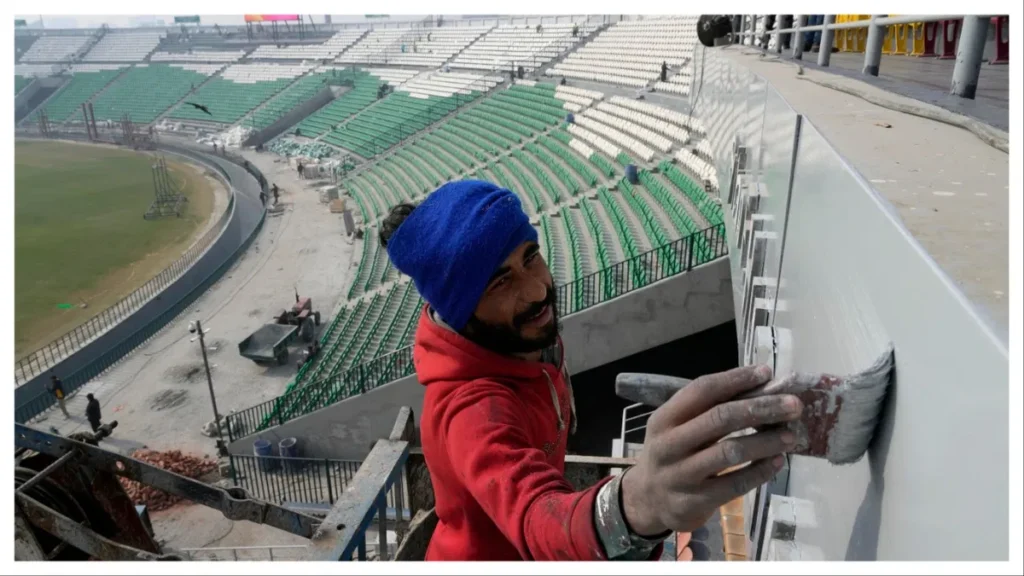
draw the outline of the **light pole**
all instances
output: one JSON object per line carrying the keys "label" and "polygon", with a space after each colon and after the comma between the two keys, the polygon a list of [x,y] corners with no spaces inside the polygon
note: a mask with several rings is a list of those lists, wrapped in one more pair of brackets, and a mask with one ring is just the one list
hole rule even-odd
{"label": "light pole", "polygon": [[[217,445],[219,456],[225,456],[227,451],[220,425],[220,417],[218,412],[212,380],[205,343],[204,336],[205,332],[201,325],[201,321],[197,320],[189,324],[190,332],[197,334],[201,349],[210,395],[214,417],[214,423],[218,437]],[[195,341],[194,337],[191,341]]]}

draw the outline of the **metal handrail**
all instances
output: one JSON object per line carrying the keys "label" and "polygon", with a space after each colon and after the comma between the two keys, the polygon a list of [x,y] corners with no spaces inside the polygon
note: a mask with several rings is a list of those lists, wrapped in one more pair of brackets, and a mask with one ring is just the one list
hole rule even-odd
{"label": "metal handrail", "polygon": [[[868,28],[872,26],[887,26],[963,19],[964,15],[928,15],[914,16],[876,17],[866,20],[839,23],[797,27],[759,32],[732,32],[737,36],[756,36],[810,32],[830,30],[839,30]],[[992,15],[978,15],[982,18],[990,18]]]}

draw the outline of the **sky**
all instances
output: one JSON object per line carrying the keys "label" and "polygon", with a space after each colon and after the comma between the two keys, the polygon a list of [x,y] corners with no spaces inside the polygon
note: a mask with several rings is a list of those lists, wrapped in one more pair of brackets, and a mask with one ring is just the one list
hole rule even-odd
{"label": "sky", "polygon": [[[112,28],[119,28],[146,25],[173,25],[174,15],[42,15],[44,28],[96,28],[105,23]],[[205,25],[218,24],[224,26],[233,26],[244,25],[244,18],[241,13],[231,15],[201,15],[201,23]],[[363,15],[332,15],[332,21],[337,23],[346,22],[362,22],[366,20]],[[30,27],[36,27],[41,15],[15,15],[14,19],[24,19]],[[404,14],[390,17],[397,20],[406,21],[425,17],[427,15],[411,15]],[[304,21],[308,23],[310,15],[317,24],[324,22],[324,15],[320,14],[302,15]],[[188,14],[176,14],[180,16]]]}

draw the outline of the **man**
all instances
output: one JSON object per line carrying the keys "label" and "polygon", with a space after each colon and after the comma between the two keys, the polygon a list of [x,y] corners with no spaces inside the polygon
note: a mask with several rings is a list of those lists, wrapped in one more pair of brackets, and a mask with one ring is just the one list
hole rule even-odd
{"label": "man", "polygon": [[[469,180],[445,184],[416,207],[406,204],[395,206],[381,224],[380,239],[396,269],[411,277],[426,303],[418,321],[413,358],[418,379],[426,387],[421,424],[421,441],[434,489],[438,523],[427,551],[427,560],[623,560],[659,558],[662,541],[673,532],[689,532],[705,524],[714,510],[771,478],[782,465],[782,456],[796,441],[786,431],[772,430],[715,443],[733,432],[797,419],[803,407],[795,396],[780,396],[729,402],[732,398],[769,380],[765,367],[739,369],[698,379],[650,417],[644,449],[637,466],[577,493],[564,476],[567,437],[576,427],[574,398],[559,337],[554,283],[537,243],[538,236],[514,193],[486,182]],[[750,466],[724,474],[724,470],[752,461]]]}
{"label": "man", "polygon": [[275,205],[278,203],[279,199],[279,189],[276,183],[274,183],[272,187],[272,191]]}
{"label": "man", "polygon": [[87,397],[86,417],[94,433],[98,431],[101,425],[101,408],[99,402],[95,398],[93,394],[89,393]]}
{"label": "man", "polygon": [[[804,42],[804,52],[816,52],[820,50],[821,31],[816,31],[814,32],[806,32],[803,34]],[[824,24],[824,15],[809,15],[807,18],[806,26],[819,26]]]}
{"label": "man", "polygon": [[64,415],[65,419],[71,418],[66,408],[65,401],[65,392],[63,388],[61,380],[54,374],[51,374],[51,380],[47,388],[50,393],[54,395],[57,400],[58,406]]}

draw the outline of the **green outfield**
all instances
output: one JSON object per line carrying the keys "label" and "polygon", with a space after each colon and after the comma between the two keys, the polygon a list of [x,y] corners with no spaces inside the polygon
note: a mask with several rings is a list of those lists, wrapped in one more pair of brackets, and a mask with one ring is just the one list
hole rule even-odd
{"label": "green outfield", "polygon": [[187,213],[182,217],[148,221],[142,218],[153,198],[152,155],[86,144],[29,141],[15,143],[15,328],[16,358],[26,354],[56,338],[104,310],[160,272],[188,248],[208,222],[214,207],[213,186],[200,168],[168,159],[168,171],[189,199]]}

